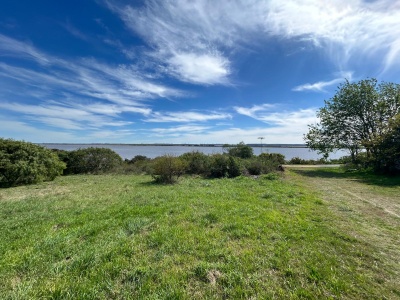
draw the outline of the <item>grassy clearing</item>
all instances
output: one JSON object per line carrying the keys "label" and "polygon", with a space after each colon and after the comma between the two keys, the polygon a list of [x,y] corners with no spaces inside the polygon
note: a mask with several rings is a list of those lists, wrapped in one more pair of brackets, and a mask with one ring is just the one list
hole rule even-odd
{"label": "grassy clearing", "polygon": [[115,175],[62,177],[48,183],[0,190],[0,299],[29,299],[40,298],[63,299],[188,299],[347,298],[394,298],[400,295],[400,290],[387,279],[397,275],[381,261],[375,246],[343,229],[346,220],[340,218],[318,191],[314,191],[301,180],[305,175],[292,174],[283,180],[269,175],[257,179],[245,178],[206,180],[198,178],[183,178],[178,185],[153,185],[150,177]]}
{"label": "grassy clearing", "polygon": [[372,277],[374,281],[382,284],[393,292],[392,298],[400,299],[399,287],[400,277],[400,177],[390,177],[378,176],[368,173],[357,172],[353,173],[347,173],[340,170],[317,169],[311,170],[297,169],[292,171],[297,175],[290,179],[319,192],[327,207],[335,216],[335,225],[340,231],[345,232],[367,245],[368,253],[375,260],[371,261],[375,266],[376,271]]}

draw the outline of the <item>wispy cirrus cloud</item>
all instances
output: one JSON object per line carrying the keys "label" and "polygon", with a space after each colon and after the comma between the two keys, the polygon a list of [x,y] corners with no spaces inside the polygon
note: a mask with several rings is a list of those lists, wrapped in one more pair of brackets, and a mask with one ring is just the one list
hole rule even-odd
{"label": "wispy cirrus cloud", "polygon": [[341,79],[333,79],[335,80],[325,81],[320,81],[312,84],[308,83],[294,87],[292,90],[295,91],[310,91],[321,92],[325,92],[327,91],[323,88],[328,87],[339,83],[343,80]]}
{"label": "wispy cirrus cloud", "polygon": [[10,119],[7,115],[0,115],[0,127],[9,129],[7,130],[12,133],[13,138],[22,140],[26,140],[27,135],[31,137],[30,141],[35,142],[61,141],[74,143],[81,142],[85,142],[85,137],[80,137],[75,135],[70,132],[63,132],[59,130],[48,130],[41,128],[37,128],[33,126],[29,123],[22,121]]}
{"label": "wispy cirrus cloud", "polygon": [[251,143],[255,143],[259,142],[258,137],[262,136],[265,137],[264,143],[288,143],[289,140],[292,143],[304,143],[302,136],[308,130],[308,125],[316,122],[316,108],[299,109],[290,111],[277,111],[278,105],[267,104],[255,105],[251,107],[235,107],[234,109],[237,113],[254,119],[268,125],[258,126],[246,126],[236,127],[231,124],[214,124],[213,126],[193,124],[178,126],[172,126],[164,128],[155,128],[147,131],[149,136],[157,136],[158,142],[175,143],[182,143],[183,140],[187,143],[215,143],[219,144],[240,142]]}
{"label": "wispy cirrus cloud", "polygon": [[213,112],[204,113],[192,111],[188,111],[184,112],[155,112],[151,114],[148,118],[144,120],[145,122],[160,123],[176,122],[180,123],[197,122],[204,122],[214,120],[223,120],[232,118],[231,114],[227,113],[223,113]]}
{"label": "wispy cirrus cloud", "polygon": [[272,127],[277,128],[284,128],[289,129],[293,132],[298,132],[302,136],[307,130],[309,124],[314,124],[317,120],[316,113],[317,109],[315,108],[299,109],[290,111],[284,110],[276,111],[276,109],[270,109],[274,106],[268,104],[264,105],[259,105],[248,108],[249,107],[235,107],[236,113],[247,116],[254,119],[268,124]]}
{"label": "wispy cirrus cloud", "polygon": [[342,72],[338,77],[329,81],[321,81],[314,83],[308,83],[297,86],[292,89],[294,91],[299,91],[297,92],[304,91],[324,92],[328,92],[324,88],[329,87],[334,85],[338,85],[338,84],[347,80],[351,81],[352,79],[352,72]]}
{"label": "wispy cirrus cloud", "polygon": [[32,59],[41,64],[46,64],[50,63],[49,57],[43,53],[30,44],[26,42],[22,42],[9,37],[2,34],[0,34],[0,46],[1,56],[22,57],[29,59]]}
{"label": "wispy cirrus cloud", "polygon": [[87,35],[77,28],[68,20],[65,22],[61,23],[61,26],[65,28],[69,33],[75,37],[84,41],[89,41],[90,39]]}
{"label": "wispy cirrus cloud", "polygon": [[75,107],[58,103],[37,105],[22,104],[2,102],[0,106],[1,109],[22,114],[26,116],[31,120],[44,124],[48,126],[66,129],[77,130],[98,129],[107,126],[123,126],[131,124],[133,122],[119,121],[113,117],[114,112],[107,114],[103,109],[102,113],[90,111],[90,105],[88,109],[79,106]]}
{"label": "wispy cirrus cloud", "polygon": [[174,126],[166,128],[154,128],[150,130],[149,131],[155,135],[160,137],[170,136],[168,137],[176,136],[180,136],[188,134],[206,134],[208,130],[209,130],[213,127],[208,126],[204,126],[192,124],[193,125],[175,126]]}
{"label": "wispy cirrus cloud", "polygon": [[[127,126],[133,122],[121,122],[118,118],[124,113],[137,114],[148,117],[152,111],[148,100],[156,98],[170,98],[185,95],[182,91],[155,82],[143,75],[135,66],[123,65],[112,65],[100,63],[93,59],[77,59],[73,61],[48,55],[32,46],[0,34],[0,49],[3,56],[11,56],[18,59],[27,60],[38,63],[38,65],[27,64],[22,67],[0,62],[0,76],[8,80],[7,88],[0,86],[0,90],[4,99],[0,106],[4,110],[20,113],[48,126],[64,129],[77,130],[104,127]],[[20,104],[15,99],[16,95],[22,99],[38,103],[34,105]],[[23,86],[23,91],[13,91],[11,87]],[[14,100],[6,102],[7,95],[12,96]]]}
{"label": "wispy cirrus cloud", "polygon": [[[228,78],[231,73],[230,66],[231,62],[214,43],[220,38],[218,34],[211,36],[212,30],[207,26],[215,26],[217,19],[212,17],[215,6],[219,4],[191,3],[183,1],[176,2],[170,1],[148,1],[143,8],[139,9],[129,6],[120,6],[107,1],[108,7],[118,14],[128,27],[136,34],[140,34],[154,50],[149,54],[148,58],[153,58],[165,66],[162,71],[182,81],[203,85],[229,84]],[[219,27],[212,28],[217,31]],[[214,19],[210,22],[209,17]]]}
{"label": "wispy cirrus cloud", "polygon": [[[120,5],[106,1],[108,7],[118,14],[128,27],[136,34],[140,34],[152,49],[150,55],[161,63],[166,64],[164,71],[183,81],[206,85],[230,83],[234,67],[231,54],[240,49],[241,45],[258,45],[268,42],[270,37],[277,37],[309,44],[323,52],[336,63],[338,69],[346,68],[361,57],[368,58],[379,57],[382,62],[381,69],[385,70],[398,66],[400,59],[400,7],[397,1],[388,0],[370,1],[357,0],[353,1],[335,0],[327,3],[316,0],[290,0],[283,2],[279,0],[264,1],[258,0],[247,1],[241,0],[222,2],[203,0],[186,1],[182,0],[171,0],[161,1],[149,0],[139,7],[132,5]],[[323,87],[323,82],[304,88],[315,89]]]}
{"label": "wispy cirrus cloud", "polygon": [[264,104],[260,105],[255,105],[251,107],[234,107],[237,113],[250,117],[255,118],[256,115],[261,112],[271,111],[277,105],[269,104]]}

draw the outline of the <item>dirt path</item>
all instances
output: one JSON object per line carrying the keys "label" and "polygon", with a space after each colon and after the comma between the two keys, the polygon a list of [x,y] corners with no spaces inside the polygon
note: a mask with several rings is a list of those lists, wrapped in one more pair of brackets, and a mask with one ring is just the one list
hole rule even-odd
{"label": "dirt path", "polygon": [[373,182],[364,181],[350,174],[341,174],[320,169],[298,168],[288,168],[287,176],[292,180],[308,187],[318,193],[334,216],[332,222],[334,222],[333,226],[357,239],[363,245],[367,245],[369,249],[374,249],[372,255],[376,258],[377,264],[379,264],[391,274],[385,281],[393,286],[397,286],[400,281],[400,185],[386,185]]}
{"label": "dirt path", "polygon": [[351,176],[342,176],[339,174],[336,175],[333,173],[329,175],[323,173],[313,172],[312,169],[323,167],[319,166],[313,167],[311,166],[288,166],[288,169],[301,176],[303,182],[311,187],[321,192],[324,199],[328,201],[330,205],[336,206],[341,204],[350,207],[359,212],[368,213],[369,217],[377,217],[381,220],[382,214],[388,214],[398,220],[391,220],[384,218],[385,221],[395,222],[400,222],[400,186],[385,186],[369,184]]}
{"label": "dirt path", "polygon": [[318,165],[283,165],[284,168],[298,169],[299,168],[309,168],[307,169],[316,168],[336,168],[340,166],[339,164],[329,164],[331,165],[325,164],[322,164]]}

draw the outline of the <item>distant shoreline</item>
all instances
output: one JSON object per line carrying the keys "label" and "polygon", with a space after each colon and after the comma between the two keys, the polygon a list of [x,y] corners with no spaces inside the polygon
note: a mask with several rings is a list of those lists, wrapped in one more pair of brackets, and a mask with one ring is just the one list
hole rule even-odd
{"label": "distant shoreline", "polygon": [[[130,146],[171,146],[192,147],[222,147],[227,144],[179,144],[157,143],[141,144],[115,143],[37,143],[43,145],[107,145]],[[252,147],[267,148],[308,148],[307,145],[301,144],[249,144],[245,144]],[[230,146],[235,146],[235,144],[230,144]]]}

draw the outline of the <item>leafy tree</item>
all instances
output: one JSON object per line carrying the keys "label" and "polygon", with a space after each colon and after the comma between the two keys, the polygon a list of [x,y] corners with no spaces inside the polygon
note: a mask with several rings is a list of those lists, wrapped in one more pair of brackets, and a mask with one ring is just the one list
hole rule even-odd
{"label": "leafy tree", "polygon": [[245,144],[243,143],[245,142],[241,142],[235,146],[224,145],[224,149],[227,149],[229,155],[245,159],[247,158],[251,158],[253,155],[253,149],[252,147]]}
{"label": "leafy tree", "polygon": [[89,173],[96,174],[108,172],[114,169],[122,164],[122,159],[117,153],[112,150],[108,148],[100,148],[90,147],[88,148],[75,150],[69,152],[68,156],[64,158],[67,164],[67,168],[64,173],[67,174],[78,174]]}
{"label": "leafy tree", "polygon": [[58,156],[50,150],[38,145],[32,143],[20,141],[15,141],[11,139],[4,139],[0,138],[0,186],[10,186],[37,183],[44,181],[49,181],[54,180],[56,176],[61,175],[65,166],[63,162],[59,160]]}
{"label": "leafy tree", "polygon": [[394,119],[390,121],[389,126],[389,130],[384,134],[378,137],[374,142],[378,150],[377,156],[375,160],[375,167],[377,171],[381,171],[387,173],[396,174],[400,174],[400,113]]}
{"label": "leafy tree", "polygon": [[304,137],[308,147],[321,153],[327,158],[329,153],[337,149],[344,149],[349,151],[354,162],[358,154],[361,149],[365,149],[368,157],[376,157],[380,148],[376,142],[379,137],[387,132],[389,121],[393,119],[400,111],[400,85],[392,83],[378,83],[376,79],[367,79],[354,83],[347,81],[339,86],[337,91],[333,98],[325,101],[325,106],[318,111],[317,115],[320,119],[320,123],[309,126],[309,131]]}

